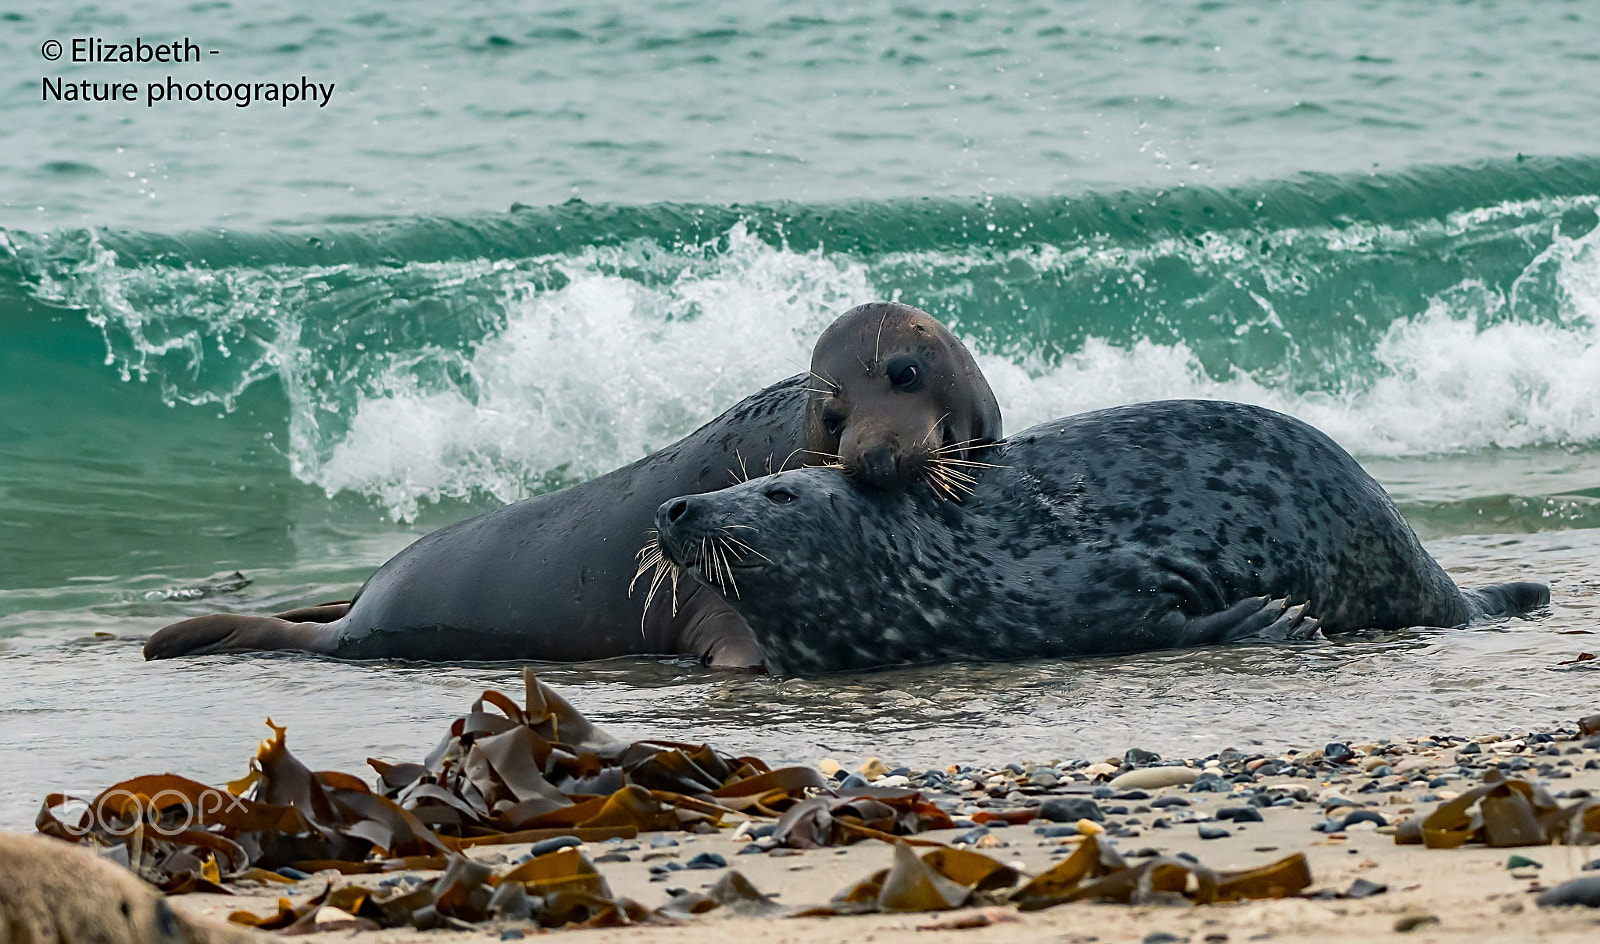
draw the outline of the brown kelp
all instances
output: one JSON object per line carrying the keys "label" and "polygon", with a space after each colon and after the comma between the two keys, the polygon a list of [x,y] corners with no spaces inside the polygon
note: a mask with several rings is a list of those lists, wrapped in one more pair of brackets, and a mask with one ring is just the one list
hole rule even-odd
{"label": "brown kelp", "polygon": [[1494,847],[1513,847],[1562,843],[1584,846],[1600,842],[1600,802],[1588,799],[1562,807],[1544,788],[1518,778],[1507,778],[1500,770],[1489,768],[1482,784],[1440,804],[1432,813],[1407,820],[1398,826],[1395,833],[1396,844],[1422,844],[1432,848],[1455,848],[1472,842]]}
{"label": "brown kelp", "polygon": [[48,836],[98,846],[168,893],[225,890],[223,883],[287,866],[306,872],[330,869],[354,874],[404,868],[443,868],[456,854],[476,845],[530,842],[564,835],[591,842],[657,830],[712,831],[729,819],[783,817],[784,841],[802,848],[903,835],[949,825],[949,817],[915,791],[863,790],[852,796],[810,797],[828,784],[812,767],[772,768],[758,758],[735,756],[711,747],[667,741],[621,741],[600,730],[530,672],[526,672],[524,705],[494,690],[483,693],[420,764],[368,760],[377,774],[376,789],[348,772],[310,770],[292,755],[281,725],[259,747],[245,777],[218,788],[171,774],[146,775],[115,784],[89,800],[51,794],[40,809],[36,826]]}

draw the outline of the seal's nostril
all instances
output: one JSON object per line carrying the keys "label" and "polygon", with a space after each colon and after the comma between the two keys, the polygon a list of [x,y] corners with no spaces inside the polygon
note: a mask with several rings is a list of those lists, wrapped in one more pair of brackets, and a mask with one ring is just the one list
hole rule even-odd
{"label": "seal's nostril", "polygon": [[684,515],[688,508],[686,500],[681,499],[672,503],[667,512],[667,518],[670,523],[675,523]]}

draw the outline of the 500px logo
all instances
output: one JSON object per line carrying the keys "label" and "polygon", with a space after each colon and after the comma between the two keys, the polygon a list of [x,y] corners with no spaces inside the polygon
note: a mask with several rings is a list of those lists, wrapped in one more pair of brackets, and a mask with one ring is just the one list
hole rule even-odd
{"label": "500px logo", "polygon": [[176,836],[213,821],[216,814],[224,812],[247,812],[243,799],[223,790],[209,789],[195,796],[173,789],[161,790],[150,796],[116,788],[103,794],[90,803],[77,797],[63,796],[49,808],[58,812],[57,822],[66,833],[80,838],[91,833],[102,836],[125,837],[141,831],[147,835]]}

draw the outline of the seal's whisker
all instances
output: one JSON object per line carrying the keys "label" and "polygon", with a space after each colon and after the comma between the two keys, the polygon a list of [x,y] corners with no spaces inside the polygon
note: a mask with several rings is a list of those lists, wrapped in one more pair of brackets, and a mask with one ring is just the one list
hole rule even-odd
{"label": "seal's whisker", "polygon": [[747,554],[753,555],[762,559],[769,563],[773,563],[770,558],[741,541],[729,535],[725,535],[725,538],[738,553],[741,557]]}
{"label": "seal's whisker", "polygon": [[941,477],[954,481],[976,484],[975,476],[963,470],[950,467],[941,462],[928,462],[929,468],[935,469]]}
{"label": "seal's whisker", "polygon": [[942,476],[936,468],[930,466],[924,468],[923,473],[925,479],[937,497],[944,498],[950,500],[955,500],[955,496],[944,481]]}
{"label": "seal's whisker", "polygon": [[973,460],[959,459],[942,457],[934,457],[931,461],[946,465],[982,469],[992,469],[1007,468],[1006,466]]}
{"label": "seal's whisker", "polygon": [[949,444],[942,446],[934,451],[938,454],[943,454],[962,451],[981,445],[988,444],[988,441],[979,438],[975,438],[959,442]]}
{"label": "seal's whisker", "polygon": [[830,388],[827,392],[831,395],[838,392],[841,388],[840,384],[833,380],[809,368],[805,368],[805,373],[826,385]]}
{"label": "seal's whisker", "polygon": [[637,552],[636,557],[638,567],[628,589],[631,596],[634,586],[642,575],[652,568],[658,567],[664,559],[664,554],[659,542],[657,529],[650,529],[647,533],[647,543]]}
{"label": "seal's whisker", "polygon": [[[797,454],[806,451],[803,447],[794,450],[787,456],[784,459],[780,464],[777,471],[781,472],[786,470],[788,462]],[[769,468],[769,474],[771,471],[770,466]]]}
{"label": "seal's whisker", "polygon": [[718,545],[720,541],[730,540],[727,535],[722,535],[717,539],[713,541],[713,547],[717,555],[722,570],[726,577],[727,584],[736,598],[740,595],[732,566],[728,559],[728,547]]}
{"label": "seal's whisker", "polygon": [[926,444],[934,431],[944,419],[950,415],[948,410],[942,414],[932,423],[922,439],[919,441],[919,445]]}
{"label": "seal's whisker", "polygon": [[815,456],[826,459],[842,462],[842,457],[840,454],[807,449],[798,450],[800,451]]}
{"label": "seal's whisker", "polygon": [[660,542],[659,531],[652,529],[647,532],[648,540],[636,555],[639,565],[636,573],[628,586],[628,594],[631,598],[637,582],[647,571],[654,570],[646,593],[640,619],[641,636],[645,635],[645,623],[654,600],[662,588],[670,582],[672,595],[671,612],[674,617],[677,613],[677,585],[681,567],[666,557]]}
{"label": "seal's whisker", "polygon": [[925,471],[932,481],[936,480],[943,491],[953,500],[958,501],[963,494],[970,494],[975,490],[976,479],[962,471],[946,467],[942,463],[932,462],[927,465]]}

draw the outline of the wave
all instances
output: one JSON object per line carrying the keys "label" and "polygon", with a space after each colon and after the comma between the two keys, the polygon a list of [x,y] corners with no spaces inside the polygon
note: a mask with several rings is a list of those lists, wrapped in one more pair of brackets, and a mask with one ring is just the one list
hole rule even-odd
{"label": "wave", "polygon": [[1178,396],[1221,397],[1264,404],[1308,419],[1358,454],[1390,456],[1600,442],[1600,228],[1600,159],[1564,158],[1424,169],[1389,176],[1307,177],[1231,190],[1186,189],[1035,199],[918,200],[832,205],[514,207],[494,218],[413,220],[311,233],[0,232],[0,294],[81,313],[101,332],[104,360],[126,380],[153,384],[168,402],[215,403],[230,411],[248,389],[281,390],[289,472],[327,491],[367,494],[400,519],[441,498],[512,499],[606,471],[666,444],[757,387],[802,368],[817,332],[842,310],[870,298],[893,297],[927,308],[969,341],[1005,410],[1008,429],[1114,403]]}

